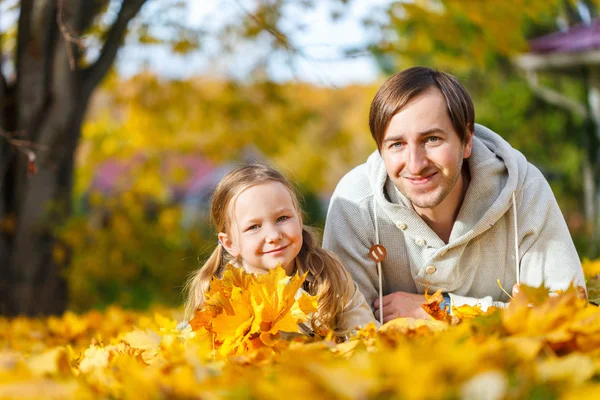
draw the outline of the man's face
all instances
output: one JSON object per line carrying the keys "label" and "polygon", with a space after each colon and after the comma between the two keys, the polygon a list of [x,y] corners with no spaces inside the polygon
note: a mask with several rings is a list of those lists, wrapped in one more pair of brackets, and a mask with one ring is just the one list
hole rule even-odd
{"label": "man's face", "polygon": [[463,160],[471,155],[472,143],[472,134],[468,132],[466,142],[462,143],[452,124],[447,111],[445,99],[439,89],[432,87],[412,99],[392,118],[384,136],[380,150],[388,175],[400,192],[409,199],[416,208],[435,208],[450,194],[461,175]]}

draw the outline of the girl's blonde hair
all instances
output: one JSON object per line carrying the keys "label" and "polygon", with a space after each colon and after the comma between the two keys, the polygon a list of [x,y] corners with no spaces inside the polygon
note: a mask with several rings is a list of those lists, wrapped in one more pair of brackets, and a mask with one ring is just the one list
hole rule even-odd
{"label": "girl's blonde hair", "polygon": [[[317,313],[313,318],[313,326],[326,329],[335,329],[338,316],[352,295],[347,282],[350,279],[348,273],[334,254],[320,247],[317,237],[313,229],[303,226],[302,232],[303,242],[301,249],[296,258],[297,271],[302,274],[308,272],[305,288],[312,295],[317,295],[319,304]],[[289,192],[294,206],[301,219],[302,214],[299,206],[298,197],[295,190],[286,178],[277,171],[267,166],[256,164],[251,164],[236,168],[225,176],[217,186],[212,198],[211,209],[211,221],[218,232],[229,233],[232,201],[242,192],[250,187],[269,182],[280,182]],[[213,277],[220,278],[225,266],[232,258],[219,243],[204,265],[191,275],[185,287],[186,296],[185,309],[185,319],[189,321],[204,302],[204,295],[208,290]]]}

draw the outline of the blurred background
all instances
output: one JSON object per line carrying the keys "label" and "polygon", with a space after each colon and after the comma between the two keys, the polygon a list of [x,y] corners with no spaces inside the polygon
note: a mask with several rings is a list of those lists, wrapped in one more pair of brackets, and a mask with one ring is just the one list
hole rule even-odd
{"label": "blurred background", "polygon": [[329,197],[339,179],[376,149],[368,130],[368,106],[378,87],[388,76],[409,66],[424,65],[454,74],[466,85],[476,104],[476,121],[499,133],[544,172],[554,190],[581,257],[596,258],[599,251],[600,25],[597,19],[598,0],[414,0],[410,1],[368,0],[0,0],[0,279],[0,313],[36,315],[101,308],[114,304],[142,310],[155,303],[179,306],[186,277],[213,251],[217,238],[208,222],[209,198],[218,180],[237,163],[257,161],[273,165],[295,182],[303,195],[308,224],[323,227]]}

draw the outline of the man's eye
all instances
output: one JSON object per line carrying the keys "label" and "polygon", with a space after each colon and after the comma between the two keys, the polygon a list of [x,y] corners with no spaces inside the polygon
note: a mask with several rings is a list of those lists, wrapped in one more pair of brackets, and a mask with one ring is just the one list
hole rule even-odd
{"label": "man's eye", "polygon": [[392,143],[390,147],[393,148],[399,148],[404,144],[401,142],[395,142],[393,143]]}
{"label": "man's eye", "polygon": [[431,136],[427,138],[428,141],[432,143],[435,143],[439,141],[440,139],[439,137]]}

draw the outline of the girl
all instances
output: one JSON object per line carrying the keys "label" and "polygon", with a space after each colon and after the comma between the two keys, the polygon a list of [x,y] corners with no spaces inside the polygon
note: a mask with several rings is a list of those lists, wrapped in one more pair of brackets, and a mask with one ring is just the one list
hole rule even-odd
{"label": "girl", "polygon": [[295,192],[291,185],[280,173],[269,167],[254,164],[236,168],[225,176],[218,185],[212,198],[211,218],[218,231],[219,243],[206,263],[192,275],[186,286],[187,296],[185,311],[185,319],[189,321],[202,304],[212,278],[221,276],[227,262],[253,273],[263,273],[281,264],[288,275],[308,272],[304,287],[309,294],[318,296],[318,309],[311,322],[320,329],[330,329],[341,335],[375,320],[371,309],[345,269],[335,255],[319,246],[313,232],[308,228],[303,226],[301,213]]}

